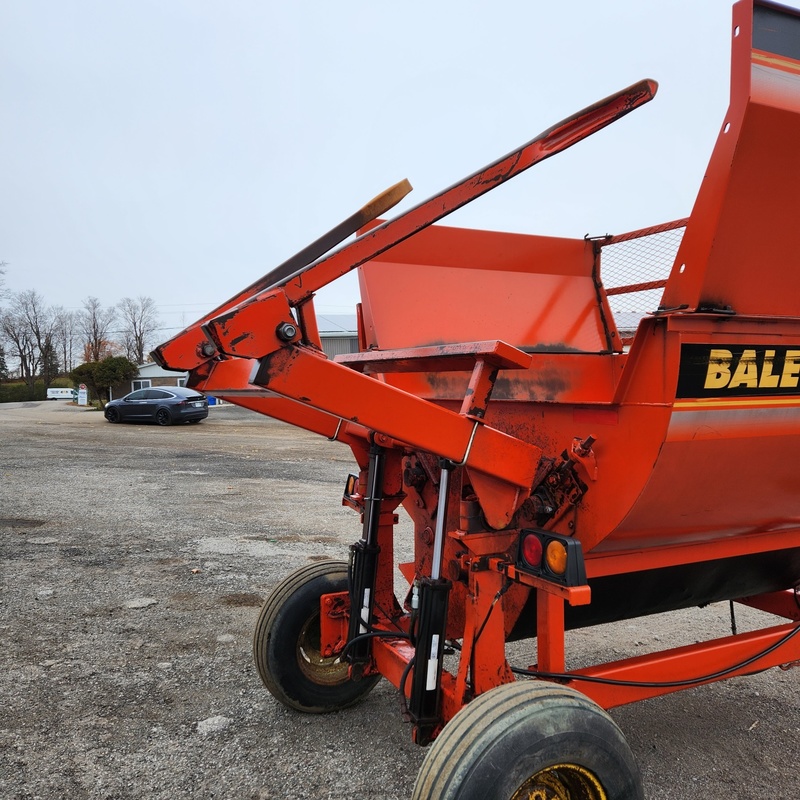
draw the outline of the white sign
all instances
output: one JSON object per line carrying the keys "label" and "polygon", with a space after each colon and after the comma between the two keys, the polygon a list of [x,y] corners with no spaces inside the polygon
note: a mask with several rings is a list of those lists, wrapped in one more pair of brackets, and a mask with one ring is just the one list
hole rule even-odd
{"label": "white sign", "polygon": [[84,406],[88,405],[88,393],[85,385],[81,384],[79,388],[78,395],[78,406]]}

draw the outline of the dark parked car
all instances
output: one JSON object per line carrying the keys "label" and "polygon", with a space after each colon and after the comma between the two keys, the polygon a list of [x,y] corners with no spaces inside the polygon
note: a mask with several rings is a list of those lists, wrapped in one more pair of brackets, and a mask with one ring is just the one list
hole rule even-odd
{"label": "dark parked car", "polygon": [[181,422],[189,422],[196,423],[208,416],[208,402],[205,396],[188,388],[171,386],[136,390],[120,399],[111,401],[105,405],[105,418],[112,423],[124,421],[153,421],[161,425],[168,425]]}

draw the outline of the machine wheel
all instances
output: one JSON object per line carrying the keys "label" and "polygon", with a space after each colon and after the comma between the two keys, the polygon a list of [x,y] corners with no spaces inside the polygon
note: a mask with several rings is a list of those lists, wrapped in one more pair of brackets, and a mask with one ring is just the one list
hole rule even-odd
{"label": "machine wheel", "polygon": [[348,664],[337,657],[323,657],[320,648],[320,597],[324,594],[348,590],[348,564],[336,561],[327,561],[308,565],[291,574],[275,588],[262,607],[255,630],[253,643],[255,663],[262,681],[275,698],[287,706],[307,713],[324,713],[338,710],[355,704],[373,688],[381,676],[369,676],[355,682],[348,677]]}
{"label": "machine wheel", "polygon": [[416,782],[412,800],[604,800],[642,800],[643,794],[638,767],[620,729],[606,712],[582,694],[568,687],[536,681],[522,681],[501,686],[482,695],[462,709],[443,729],[424,761]]}
{"label": "machine wheel", "polygon": [[105,410],[104,415],[108,422],[113,423],[118,423],[120,420],[120,415],[118,410],[114,407],[110,407]]}
{"label": "machine wheel", "polygon": [[157,423],[162,426],[167,426],[172,424],[172,420],[169,410],[162,408],[157,410],[155,417]]}

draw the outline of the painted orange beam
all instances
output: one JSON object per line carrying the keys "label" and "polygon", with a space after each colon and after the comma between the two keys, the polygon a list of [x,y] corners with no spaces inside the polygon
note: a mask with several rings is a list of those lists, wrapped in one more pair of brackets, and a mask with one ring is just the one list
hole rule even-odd
{"label": "painted orange beam", "polygon": [[[572,684],[604,708],[610,708],[737,676],[749,674],[800,660],[800,634],[793,634],[800,629],[795,623],[779,626],[715,640],[579,670],[569,673],[577,678]],[[613,685],[580,680],[579,676],[583,676],[644,685]]]}
{"label": "painted orange beam", "polygon": [[308,348],[294,347],[283,349],[265,358],[253,379],[254,383],[318,409],[382,433],[394,439],[449,459],[498,482],[484,493],[480,480],[475,481],[475,489],[490,524],[496,528],[504,527],[529,492],[541,455],[538,447],[331,361]]}

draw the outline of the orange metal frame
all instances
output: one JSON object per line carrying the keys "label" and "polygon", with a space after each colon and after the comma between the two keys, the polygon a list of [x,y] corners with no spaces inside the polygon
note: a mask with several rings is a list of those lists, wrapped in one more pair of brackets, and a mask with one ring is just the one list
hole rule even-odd
{"label": "orange metal frame", "polygon": [[[597,242],[455,229],[432,225],[460,206],[609,124],[654,97],[656,85],[646,80],[563,121],[516,151],[386,223],[362,214],[363,232],[352,242],[305,265],[302,255],[245,290],[156,350],[154,358],[170,369],[189,370],[191,386],[351,446],[360,468],[359,489],[345,502],[364,513],[370,443],[386,451],[372,625],[385,636],[373,639],[369,663],[352,668],[381,673],[409,696],[414,652],[411,608],[396,599],[393,539],[400,504],[414,521],[414,562],[398,566],[409,584],[439,572],[450,584],[445,636],[461,649],[457,670],[442,673],[440,719],[445,722],[473,697],[513,678],[504,643],[521,632],[537,636],[535,675],[570,682],[607,707],[800,660],[799,612],[793,589],[800,583],[800,477],[789,455],[800,445],[800,270],[796,269],[796,192],[800,169],[800,14],[764,0],[742,0],[733,11],[731,102],[699,194],[687,227],[659,309],[642,321],[628,349],[619,338],[599,271],[602,248]],[[729,598],[793,620],[769,629],[565,673],[565,631],[572,626],[667,610],[642,592],[624,595],[627,579],[658,585],[669,609]],[[363,298],[359,309],[361,352],[331,361],[322,353],[313,308],[314,291],[357,267]],[[520,531],[533,527],[580,541],[588,584],[568,587],[528,570],[517,554]],[[323,597],[322,650],[339,653],[345,644],[349,595]],[[446,536],[436,543],[437,522]]]}

